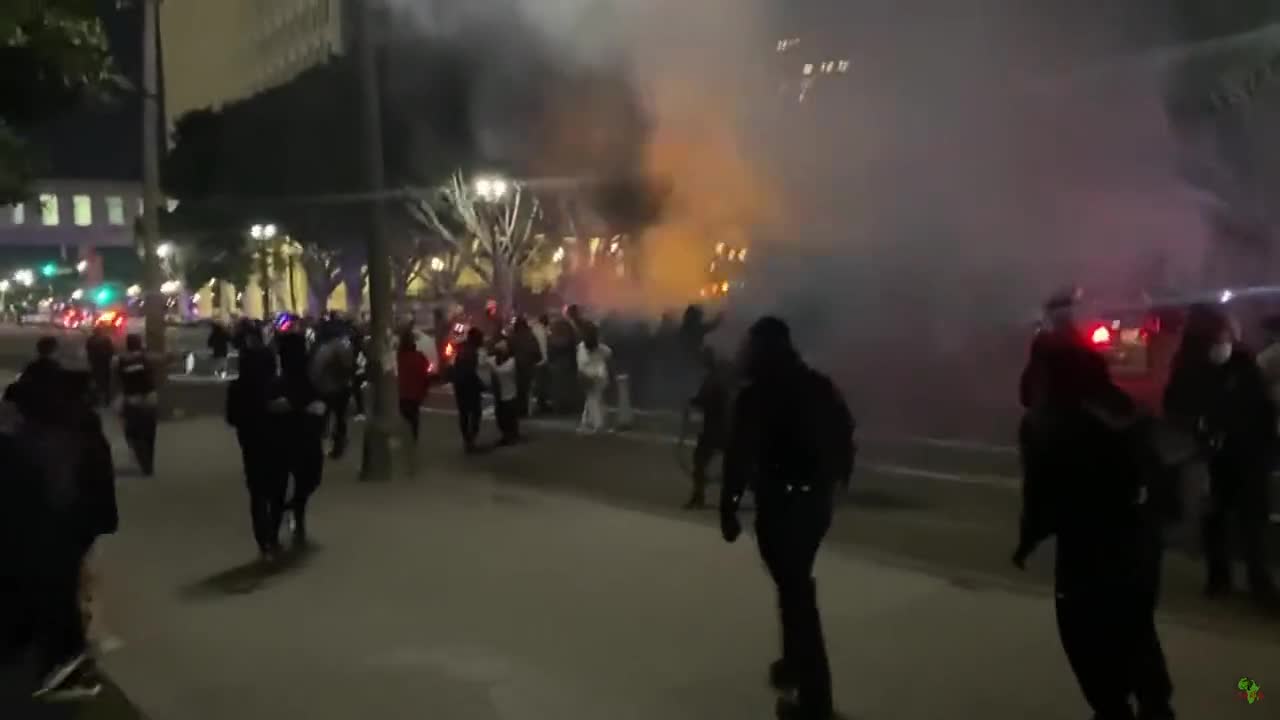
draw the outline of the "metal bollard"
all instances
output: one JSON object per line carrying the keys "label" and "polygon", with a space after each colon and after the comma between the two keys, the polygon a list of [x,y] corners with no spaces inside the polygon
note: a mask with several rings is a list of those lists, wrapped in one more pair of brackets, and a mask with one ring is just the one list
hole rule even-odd
{"label": "metal bollard", "polygon": [[629,375],[621,374],[616,377],[617,399],[616,419],[615,427],[620,430],[624,430],[630,428],[634,418],[634,412],[631,404]]}

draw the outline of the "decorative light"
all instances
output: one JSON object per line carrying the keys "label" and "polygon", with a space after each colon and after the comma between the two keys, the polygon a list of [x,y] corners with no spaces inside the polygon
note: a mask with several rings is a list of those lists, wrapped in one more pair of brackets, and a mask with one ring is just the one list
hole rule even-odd
{"label": "decorative light", "polygon": [[436,257],[432,257],[429,265],[431,270],[435,272],[441,272],[445,270],[446,264],[444,260],[438,256]]}
{"label": "decorative light", "polygon": [[9,279],[0,279],[0,292],[8,292],[11,286]]}
{"label": "decorative light", "polygon": [[720,256],[724,254],[726,247],[725,242],[718,242],[715,247],[715,255]]}
{"label": "decorative light", "polygon": [[162,293],[167,295],[176,294],[181,288],[181,282],[174,280],[170,280],[162,284],[160,289]]}

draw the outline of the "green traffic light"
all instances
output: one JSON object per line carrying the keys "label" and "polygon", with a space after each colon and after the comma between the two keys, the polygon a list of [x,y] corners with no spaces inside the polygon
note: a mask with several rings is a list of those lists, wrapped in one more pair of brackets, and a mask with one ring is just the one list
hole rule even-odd
{"label": "green traffic light", "polygon": [[41,270],[42,275],[47,278],[56,276],[58,270],[57,265],[53,263],[50,263],[43,266]]}
{"label": "green traffic light", "polygon": [[100,288],[95,294],[95,302],[99,305],[104,305],[110,303],[113,298],[113,292],[108,288]]}

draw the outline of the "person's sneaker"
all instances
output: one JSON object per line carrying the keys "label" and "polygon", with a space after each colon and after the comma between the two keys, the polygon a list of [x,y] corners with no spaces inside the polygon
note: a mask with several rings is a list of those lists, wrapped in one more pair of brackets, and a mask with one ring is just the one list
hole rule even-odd
{"label": "person's sneaker", "polygon": [[779,698],[775,706],[776,717],[780,720],[834,720],[835,714],[831,708],[815,708],[807,706],[797,700],[790,697]]}
{"label": "person's sneaker", "polygon": [[60,688],[88,662],[89,658],[85,653],[81,653],[67,661],[54,667],[45,678],[40,687],[33,695],[33,697],[40,698]]}
{"label": "person's sneaker", "polygon": [[63,686],[39,696],[40,700],[47,702],[73,702],[87,700],[97,697],[102,691],[102,684],[93,678],[84,678],[71,680]]}

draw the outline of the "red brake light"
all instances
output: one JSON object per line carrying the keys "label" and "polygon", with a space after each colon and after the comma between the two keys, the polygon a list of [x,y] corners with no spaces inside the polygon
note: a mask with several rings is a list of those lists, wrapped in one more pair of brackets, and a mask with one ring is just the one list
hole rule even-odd
{"label": "red brake light", "polygon": [[444,350],[444,354],[446,358],[452,358],[455,352],[454,344],[450,342],[445,345]]}
{"label": "red brake light", "polygon": [[1093,330],[1090,336],[1091,342],[1095,345],[1105,345],[1111,343],[1111,332],[1106,326],[1099,326]]}

